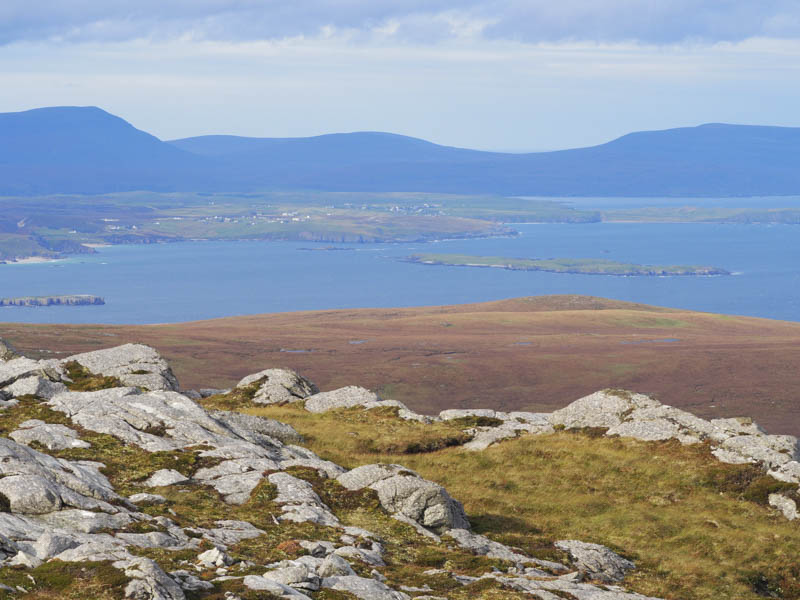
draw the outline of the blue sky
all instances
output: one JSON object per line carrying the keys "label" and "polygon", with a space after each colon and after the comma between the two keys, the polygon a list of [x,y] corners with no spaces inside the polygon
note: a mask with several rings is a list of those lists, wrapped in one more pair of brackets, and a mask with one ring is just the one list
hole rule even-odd
{"label": "blue sky", "polygon": [[3,0],[0,4],[0,112],[50,105],[98,105],[165,139],[211,133],[268,136],[302,136],[336,131],[383,130],[421,137],[445,144],[488,149],[533,150],[593,145],[633,130],[693,125],[713,121],[800,126],[800,1],[796,0],[483,0],[35,0]]}

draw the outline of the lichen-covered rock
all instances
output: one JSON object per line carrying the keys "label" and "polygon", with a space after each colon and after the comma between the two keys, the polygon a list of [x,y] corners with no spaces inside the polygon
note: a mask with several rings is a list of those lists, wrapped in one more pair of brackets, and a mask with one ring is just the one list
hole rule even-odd
{"label": "lichen-covered rock", "polygon": [[125,597],[131,600],[185,600],[185,596],[180,586],[160,568],[158,564],[149,558],[139,557],[132,558],[114,563],[115,567],[124,570],[126,576],[132,578],[125,590]]}
{"label": "lichen-covered rock", "polygon": [[318,388],[310,381],[291,370],[285,369],[268,369],[245,377],[236,385],[236,389],[243,389],[258,383],[258,388],[253,397],[253,402],[261,404],[272,404],[299,401],[307,398],[319,392]]}
{"label": "lichen-covered rock", "polygon": [[126,344],[121,346],[74,355],[63,360],[62,364],[76,362],[94,374],[118,378],[125,386],[137,387],[153,391],[160,390],[175,391],[179,389],[178,381],[168,364],[154,348],[139,344]]}
{"label": "lichen-covered rock", "polygon": [[568,429],[585,428],[609,428],[619,425],[627,413],[640,408],[658,407],[660,403],[645,395],[615,390],[603,390],[577,400],[565,407],[552,413],[549,418],[552,424],[563,426]]}
{"label": "lichen-covered rock", "polygon": [[35,442],[50,450],[61,450],[69,448],[89,448],[91,444],[78,438],[77,432],[61,424],[48,424],[40,420],[33,419],[21,423],[18,429],[9,434],[10,438],[19,443],[28,446]]}
{"label": "lichen-covered rock", "polygon": [[320,525],[332,527],[340,526],[339,521],[317,495],[310,483],[292,476],[287,473],[274,473],[268,476],[268,481],[277,488],[278,496],[273,500],[276,504],[281,505],[283,513],[279,519],[301,523],[309,521]]}
{"label": "lichen-covered rock", "polygon": [[113,490],[107,479],[98,471],[99,464],[80,463],[51,457],[6,438],[0,438],[0,491],[9,501],[11,512],[25,514],[43,514],[69,507],[113,513],[119,510],[109,503],[121,499]]}
{"label": "lichen-covered rock", "polygon": [[172,485],[181,484],[189,482],[189,478],[174,469],[160,469],[152,474],[152,475],[141,484],[147,487],[163,487]]}
{"label": "lichen-covered rock", "polygon": [[473,409],[450,409],[442,410],[438,415],[440,419],[445,421],[450,420],[472,417],[498,418],[498,414],[496,410],[475,408]]}
{"label": "lichen-covered rock", "polygon": [[452,498],[442,486],[422,478],[414,472],[398,465],[374,464],[359,467],[341,475],[337,479],[344,487],[353,490],[369,487],[377,492],[382,506],[391,513],[400,513],[429,529],[439,532],[454,528],[471,529],[460,502]]}
{"label": "lichen-covered rock", "polygon": [[784,495],[776,493],[769,494],[768,501],[771,506],[777,509],[789,520],[794,520],[800,517],[800,513],[798,513],[796,502]]}
{"label": "lichen-covered rock", "polygon": [[783,465],[792,461],[798,461],[800,457],[800,448],[797,437],[786,435],[741,435],[729,437],[717,447],[722,452],[715,452],[718,458],[724,462],[736,462],[735,455],[739,456],[746,460],[742,462],[760,462],[772,470],[777,470]]}
{"label": "lichen-covered rock", "polygon": [[39,376],[54,381],[58,381],[64,371],[60,367],[58,361],[52,360],[38,361],[23,357],[17,357],[8,361],[0,362],[0,388],[4,388],[21,379],[33,376]]}
{"label": "lichen-covered rock", "polygon": [[350,563],[341,556],[336,554],[327,555],[318,569],[318,575],[323,578],[330,577],[355,575]]}
{"label": "lichen-covered rock", "polygon": [[405,593],[393,590],[383,583],[374,579],[363,578],[355,575],[341,576],[328,577],[322,580],[322,587],[349,593],[360,599],[367,600],[409,600],[410,597]]}
{"label": "lichen-covered rock", "polygon": [[262,445],[276,439],[286,444],[295,444],[303,442],[303,437],[291,426],[272,419],[230,411],[215,410],[210,413],[213,418],[227,426],[230,430],[241,438],[256,444]]}
{"label": "lichen-covered rock", "polygon": [[520,565],[534,564],[546,568],[551,572],[562,573],[569,571],[567,567],[559,563],[529,557],[502,544],[486,537],[463,529],[452,529],[443,533],[443,537],[451,538],[462,548],[478,555],[507,561]]}
{"label": "lichen-covered rock", "polygon": [[303,563],[298,561],[285,561],[276,568],[264,573],[263,577],[281,584],[289,586],[296,589],[312,592],[319,590],[321,581],[314,569]]}
{"label": "lichen-covered rock", "polygon": [[286,585],[261,576],[253,575],[248,575],[242,579],[244,586],[252,590],[263,591],[267,592],[273,597],[289,600],[311,600],[311,597]]}
{"label": "lichen-covered rock", "polygon": [[49,399],[58,394],[67,391],[67,387],[63,383],[50,381],[50,380],[40,375],[30,375],[17,380],[3,389],[13,397],[32,396]]}
{"label": "lichen-covered rock", "polygon": [[713,425],[706,421],[679,409],[664,405],[636,409],[623,415],[623,421],[608,430],[607,435],[618,435],[622,437],[631,437],[646,441],[654,441],[670,439],[676,439],[685,444],[694,444],[710,437],[719,437]]}
{"label": "lichen-covered rock", "polygon": [[613,552],[605,546],[573,540],[562,540],[555,543],[556,547],[566,552],[578,570],[592,579],[610,583],[620,582],[626,577],[627,573],[635,568],[635,564]]}
{"label": "lichen-covered rock", "polygon": [[306,410],[315,413],[321,413],[340,408],[350,408],[358,406],[368,408],[381,406],[381,401],[378,395],[364,388],[356,386],[349,386],[327,392],[323,392],[313,395],[306,399],[305,404]]}

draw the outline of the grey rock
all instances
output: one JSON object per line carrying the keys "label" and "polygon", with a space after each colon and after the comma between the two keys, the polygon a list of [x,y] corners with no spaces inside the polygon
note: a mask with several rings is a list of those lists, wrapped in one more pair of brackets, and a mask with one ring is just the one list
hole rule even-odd
{"label": "grey rock", "polygon": [[331,554],[325,558],[322,564],[318,570],[318,575],[323,578],[339,576],[346,576],[355,575],[355,573],[350,565],[350,563],[340,556],[335,554]]}
{"label": "grey rock", "polygon": [[152,474],[149,478],[141,484],[147,487],[161,487],[186,483],[190,481],[190,479],[174,469],[160,469]]}
{"label": "grey rock", "polygon": [[343,546],[334,550],[334,555],[358,560],[366,564],[373,566],[385,566],[382,556],[383,548],[377,543],[373,542],[370,548],[365,548],[353,546]]}
{"label": "grey rock", "polygon": [[261,576],[251,575],[243,577],[243,584],[250,589],[260,591],[265,591],[276,597],[281,599],[294,600],[304,599],[311,600],[309,596],[288,586],[271,580]]}
{"label": "grey rock", "polygon": [[607,435],[618,435],[622,437],[631,437],[642,440],[649,441],[676,439],[685,444],[693,444],[709,438],[720,439],[725,438],[716,428],[707,421],[699,418],[685,411],[664,405],[636,409],[623,416],[625,421],[609,429]]}
{"label": "grey rock", "polygon": [[185,600],[185,596],[180,586],[159,567],[153,560],[142,557],[133,557],[129,559],[115,562],[114,567],[124,570],[126,576],[132,578],[125,590],[125,597],[134,600]]}
{"label": "grey rock", "polygon": [[57,382],[53,382],[46,378],[39,375],[31,375],[18,379],[13,383],[4,388],[4,391],[10,394],[14,397],[29,396],[33,396],[41,398],[49,399],[58,394],[67,391],[67,387],[63,383]]}
{"label": "grey rock", "polygon": [[391,513],[400,513],[429,529],[438,532],[453,528],[470,529],[462,504],[451,498],[443,487],[420,477],[415,473],[399,465],[374,464],[362,466],[341,475],[336,479],[343,485],[351,490],[369,487],[377,492],[382,506]]}
{"label": "grey rock", "polygon": [[335,548],[334,544],[332,542],[322,541],[318,541],[300,540],[299,542],[302,547],[309,552],[310,557],[323,558],[332,553]]}
{"label": "grey rock", "polygon": [[343,576],[327,577],[322,580],[322,587],[347,592],[363,600],[408,600],[410,597],[405,593],[393,590],[381,582],[370,578],[364,578],[353,575]]}
{"label": "grey rock", "polygon": [[129,496],[128,500],[135,504],[162,504],[168,501],[166,498],[162,496],[157,494],[143,493],[137,493]]}
{"label": "grey rock", "polygon": [[201,533],[204,538],[216,546],[224,550],[230,545],[234,545],[244,540],[256,538],[264,534],[263,530],[257,528],[249,522],[234,520],[220,520],[215,523],[216,527],[212,529],[205,529],[193,530],[197,533]]}
{"label": "grey rock", "polygon": [[230,411],[218,411],[210,412],[212,417],[225,425],[241,438],[256,444],[273,443],[276,439],[285,444],[303,443],[303,437],[291,426],[272,419]]}
{"label": "grey rock", "polygon": [[28,568],[33,569],[41,565],[43,561],[34,555],[21,551],[20,551],[6,563],[10,566],[22,566]]}
{"label": "grey rock", "polygon": [[176,581],[183,590],[191,592],[200,592],[214,589],[214,585],[210,582],[204,581],[187,571],[183,570],[170,572],[170,576]]}
{"label": "grey rock", "polygon": [[800,483],[800,462],[793,460],[785,463],[778,468],[771,470],[768,474],[774,478],[789,483]]}
{"label": "grey rock", "polygon": [[254,402],[261,404],[271,404],[298,401],[306,398],[319,392],[318,388],[307,379],[288,369],[268,369],[245,377],[236,385],[237,389],[245,388],[257,383],[258,388],[253,398]]}
{"label": "grey rock", "polygon": [[222,567],[231,565],[234,561],[226,552],[219,548],[215,547],[198,555],[198,563],[203,566],[208,568],[215,567]]}
{"label": "grey rock", "polygon": [[37,516],[36,519],[41,523],[52,528],[85,533],[93,533],[103,530],[112,530],[121,529],[133,521],[132,517],[126,512],[118,512],[114,514],[78,509],[64,509]]}
{"label": "grey rock", "polygon": [[609,428],[619,425],[623,420],[625,414],[639,408],[657,407],[661,404],[645,395],[611,390],[603,390],[577,400],[563,408],[550,414],[550,422],[554,425],[561,425],[569,429],[593,427],[600,428]]}
{"label": "grey rock", "polygon": [[6,438],[0,438],[0,490],[9,500],[12,513],[41,514],[68,507],[117,513],[118,509],[108,502],[121,499],[113,490],[107,479],[97,469],[103,465],[96,463],[84,463],[54,458]]}
{"label": "grey rock", "polygon": [[300,562],[292,561],[286,561],[287,564],[275,569],[265,572],[262,577],[293,588],[311,592],[316,591],[320,589],[320,578],[315,572],[306,565]]}
{"label": "grey rock", "polygon": [[448,409],[440,412],[438,416],[442,420],[451,420],[470,417],[499,418],[497,411],[490,409]]}
{"label": "grey rock", "polygon": [[789,520],[794,520],[800,517],[800,512],[798,514],[796,502],[790,498],[781,494],[773,493],[774,494],[769,494],[768,501],[771,506],[777,509]]}
{"label": "grey rock", "polygon": [[430,424],[439,420],[438,417],[434,417],[427,415],[417,413],[406,408],[399,408],[398,412],[398,416],[402,419],[407,420],[417,421],[426,424]]}
{"label": "grey rock", "polygon": [[560,540],[553,545],[567,553],[577,569],[592,579],[609,583],[614,583],[622,581],[630,570],[635,568],[634,563],[620,556],[603,545],[587,543],[575,540]]}
{"label": "grey rock", "polygon": [[473,533],[465,529],[451,529],[443,533],[443,536],[451,538],[462,548],[476,554],[520,564],[524,564],[533,562],[533,560],[526,556],[509,548],[502,544],[489,539],[484,536]]}
{"label": "grey rock", "polygon": [[274,460],[263,458],[245,458],[224,461],[214,467],[198,469],[193,478],[198,482],[213,486],[223,497],[228,504],[242,504],[249,500],[252,491],[261,480],[265,471],[275,471],[280,469],[278,465]]}
{"label": "grey rock", "polygon": [[380,406],[380,399],[378,395],[364,388],[356,386],[348,386],[333,391],[318,393],[307,398],[305,402],[305,409],[313,413],[322,413],[331,410],[343,408]]}
{"label": "grey rock", "polygon": [[64,359],[63,364],[70,362],[76,362],[95,374],[116,377],[126,386],[131,386],[153,391],[158,390],[165,390],[174,391],[180,389],[177,380],[168,364],[154,348],[139,344],[126,344],[121,346],[75,355]]}
{"label": "grey rock", "polygon": [[[750,461],[763,463],[769,469],[776,470],[786,463],[800,459],[800,449],[797,438],[787,435],[740,435],[727,438],[717,447],[721,451],[738,455]],[[728,455],[714,453],[725,462]]]}
{"label": "grey rock", "polygon": [[54,532],[47,531],[38,537],[32,547],[36,556],[41,560],[47,560],[67,550],[77,547],[80,543],[75,537],[61,534]]}
{"label": "grey rock", "polygon": [[89,443],[78,438],[77,432],[61,424],[48,424],[40,420],[27,420],[20,424],[18,429],[11,433],[9,437],[19,443],[28,446],[35,441],[50,450],[61,450],[69,448],[86,448],[91,447]]}
{"label": "grey rock", "polygon": [[340,526],[339,521],[314,491],[310,483],[292,476],[286,473],[274,473],[268,476],[268,481],[277,488],[278,494],[274,502],[281,506],[283,513],[279,519],[297,522],[304,522],[309,521],[323,526],[336,527]]}
{"label": "grey rock", "polygon": [[59,368],[58,361],[38,361],[23,357],[19,357],[6,361],[0,362],[0,388],[4,388],[21,379],[33,376],[39,376],[56,381],[60,379],[61,370]]}
{"label": "grey rock", "polygon": [[729,435],[762,435],[767,434],[765,430],[750,418],[742,417],[736,418],[727,418],[711,419],[709,424]]}

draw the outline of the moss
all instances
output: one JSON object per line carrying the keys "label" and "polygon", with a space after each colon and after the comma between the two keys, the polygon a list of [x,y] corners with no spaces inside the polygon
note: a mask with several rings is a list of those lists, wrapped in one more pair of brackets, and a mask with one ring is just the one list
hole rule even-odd
{"label": "moss", "polygon": [[483,416],[468,416],[446,421],[451,425],[460,429],[463,429],[475,427],[496,427],[502,425],[504,421],[501,419]]}
{"label": "moss", "polygon": [[[122,571],[111,566],[110,561],[98,562],[66,563],[59,561],[49,561],[34,569],[29,569],[17,567],[0,569],[0,581],[11,587],[20,586],[28,591],[25,597],[59,600],[84,600],[90,598],[94,600],[120,600],[124,595],[124,589],[129,580]],[[20,597],[18,593],[0,591],[0,599]]]}
{"label": "moss", "polygon": [[74,391],[89,392],[118,387],[124,386],[119,379],[115,377],[98,375],[93,374],[85,367],[74,361],[70,361],[64,365],[68,376],[72,381],[66,384],[69,390]]}

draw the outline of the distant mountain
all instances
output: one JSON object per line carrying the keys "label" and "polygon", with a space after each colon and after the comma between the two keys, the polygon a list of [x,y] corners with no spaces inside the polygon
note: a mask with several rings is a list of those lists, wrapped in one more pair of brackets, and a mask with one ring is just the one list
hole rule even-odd
{"label": "distant mountain", "polygon": [[179,149],[135,128],[124,120],[95,107],[50,107],[15,113],[0,113],[0,193],[7,195],[51,193],[93,193],[141,189],[164,190],[179,189],[185,182],[185,178],[202,169],[207,160]]}
{"label": "distant mountain", "polygon": [[521,154],[504,154],[448,147],[405,136],[376,132],[362,132],[301,138],[253,138],[230,136],[204,136],[164,142],[97,108],[58,107],[0,115],[0,194],[93,193],[129,190],[178,191],[245,191],[287,189],[308,189],[338,191],[414,191],[563,196],[719,196],[800,194],[800,128],[709,124],[696,127],[632,133],[602,145],[564,151]]}

